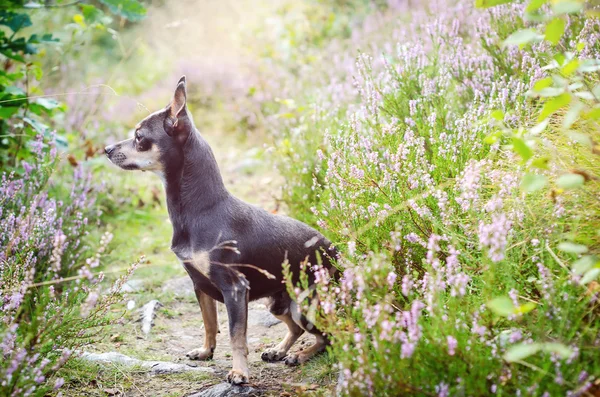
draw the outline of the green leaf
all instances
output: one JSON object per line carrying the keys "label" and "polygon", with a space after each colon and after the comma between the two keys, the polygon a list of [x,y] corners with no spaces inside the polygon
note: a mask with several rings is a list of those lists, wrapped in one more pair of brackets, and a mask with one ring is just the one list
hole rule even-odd
{"label": "green leaf", "polygon": [[515,314],[515,307],[511,299],[507,297],[503,296],[504,297],[498,297],[493,299],[487,303],[487,307],[493,312],[498,315],[506,317]]}
{"label": "green leaf", "polygon": [[57,134],[54,137],[54,141],[57,146],[57,147],[61,148],[65,150],[68,148],[68,141],[63,135]]}
{"label": "green leaf", "polygon": [[592,92],[596,98],[600,100],[600,84],[596,84],[592,90]]}
{"label": "green leaf", "polygon": [[30,17],[26,14],[19,13],[15,13],[10,11],[0,11],[0,24],[8,27],[15,33],[24,28],[32,25]]}
{"label": "green leaf", "polygon": [[600,274],[600,268],[596,267],[586,272],[582,278],[580,282],[580,283],[585,285],[586,284],[597,279]]}
{"label": "green leaf", "polygon": [[519,154],[522,158],[524,162],[525,162],[531,158],[533,154],[533,152],[525,142],[520,138],[516,137],[512,137],[513,150]]}
{"label": "green leaf", "polygon": [[515,0],[475,0],[475,4],[477,8],[488,8],[499,5],[509,3],[511,3]]}
{"label": "green leaf", "polygon": [[564,93],[566,89],[559,87],[549,87],[542,89],[537,94],[541,97],[556,97]]}
{"label": "green leaf", "polygon": [[534,87],[533,85],[533,90],[538,92],[545,88],[549,87],[553,84],[553,79],[550,77],[546,77],[535,82]]}
{"label": "green leaf", "polygon": [[555,18],[546,26],[545,35],[545,39],[555,45],[557,45],[561,38],[564,33],[566,22],[561,18]]}
{"label": "green leaf", "polygon": [[578,71],[585,73],[595,72],[600,70],[600,60],[592,59],[585,59],[587,60],[582,60],[578,66]]}
{"label": "green leaf", "polygon": [[43,98],[39,98],[34,101],[44,108],[48,110],[51,110],[57,108],[61,106],[61,103],[56,100],[52,98],[48,98],[42,97]]}
{"label": "green leaf", "polygon": [[557,185],[564,189],[569,189],[576,188],[581,186],[585,183],[585,179],[582,175],[572,173],[568,174],[564,174],[560,176],[557,180]]}
{"label": "green leaf", "polygon": [[505,116],[504,112],[500,110],[496,109],[498,110],[494,110],[491,114],[491,116],[495,119],[499,121],[503,121]]}
{"label": "green leaf", "polygon": [[576,13],[582,10],[583,7],[583,3],[578,1],[562,0],[553,3],[552,9],[555,14],[559,14]]}
{"label": "green leaf", "polygon": [[579,60],[578,59],[574,59],[572,60],[562,67],[561,72],[566,76],[570,76],[579,68],[580,64]]}
{"label": "green leaf", "polygon": [[549,123],[549,119],[546,119],[544,120],[533,127],[529,130],[531,134],[536,135],[538,135],[545,130]]}
{"label": "green leaf", "polygon": [[540,169],[548,169],[548,164],[550,159],[547,157],[542,157],[540,158],[534,159],[531,164],[531,166]]}
{"label": "green leaf", "polygon": [[7,119],[9,118],[16,113],[19,109],[19,107],[0,107],[0,120],[3,119]]}
{"label": "green leaf", "polygon": [[563,242],[559,244],[557,248],[561,251],[569,253],[579,254],[583,254],[587,252],[588,250],[587,246],[570,242]]}
{"label": "green leaf", "polygon": [[496,143],[501,137],[502,135],[502,131],[498,130],[490,134],[484,138],[484,142],[491,145],[492,144]]}
{"label": "green leaf", "polygon": [[100,10],[92,5],[86,4],[82,4],[81,7],[82,13],[85,18],[86,22],[89,24],[95,23],[99,23],[106,24],[111,22],[112,18],[108,17]]}
{"label": "green leaf", "polygon": [[573,350],[567,346],[563,344],[554,342],[547,342],[542,345],[542,350],[549,353],[555,353],[559,355],[562,359],[566,359],[572,356]]}
{"label": "green leaf", "polygon": [[526,344],[520,344],[514,345],[507,349],[504,358],[507,362],[511,362],[520,361],[528,357],[537,353],[542,349],[542,345],[538,343]]}
{"label": "green leaf", "polygon": [[538,116],[538,121],[542,121],[553,114],[561,108],[569,104],[571,100],[571,95],[568,93],[564,93],[556,97],[549,99],[545,102],[539,117]]}
{"label": "green leaf", "polygon": [[589,112],[586,114],[586,118],[593,120],[597,120],[600,119],[600,106],[593,109]]}
{"label": "green leaf", "polygon": [[536,305],[536,304],[532,302],[528,302],[524,304],[519,306],[515,311],[516,314],[525,314],[530,312],[535,309]]}
{"label": "green leaf", "polygon": [[591,92],[587,91],[581,91],[573,93],[575,96],[583,99],[591,101],[595,99],[594,95]]}
{"label": "green leaf", "polygon": [[584,105],[580,102],[578,101],[573,105],[571,107],[565,116],[563,120],[563,128],[568,129],[572,126],[575,121],[579,118],[579,115],[584,108]]}
{"label": "green leaf", "polygon": [[507,37],[504,41],[502,45],[506,47],[506,46],[515,45],[523,46],[533,41],[540,41],[543,37],[538,32],[533,29],[524,29],[516,32]]}
{"label": "green leaf", "polygon": [[122,17],[127,19],[131,21],[138,21],[142,19],[146,16],[147,11],[144,7],[139,1],[135,0],[98,0],[103,4],[107,6],[111,12]]}
{"label": "green leaf", "polygon": [[572,269],[575,274],[579,275],[583,274],[599,263],[599,259],[593,255],[586,255],[576,261],[572,265]]}
{"label": "green leaf", "polygon": [[547,0],[531,0],[527,6],[525,11],[529,13],[536,11],[540,8],[545,4]]}
{"label": "green leaf", "polygon": [[529,193],[537,191],[543,188],[547,183],[547,177],[542,175],[532,174],[526,174],[523,178],[521,182],[521,188],[524,192]]}
{"label": "green leaf", "polygon": [[26,117],[22,119],[24,120],[23,121],[30,125],[37,133],[44,134],[48,131],[49,131],[49,127],[46,125],[36,120],[29,118],[30,117]]}

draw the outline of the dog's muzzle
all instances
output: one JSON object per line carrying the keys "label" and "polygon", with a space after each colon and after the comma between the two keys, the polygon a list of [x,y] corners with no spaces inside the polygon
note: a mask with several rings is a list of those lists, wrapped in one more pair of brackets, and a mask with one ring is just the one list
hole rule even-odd
{"label": "dog's muzzle", "polygon": [[108,156],[112,155],[111,154],[115,149],[115,145],[110,145],[112,146],[106,146],[104,150],[106,155]]}

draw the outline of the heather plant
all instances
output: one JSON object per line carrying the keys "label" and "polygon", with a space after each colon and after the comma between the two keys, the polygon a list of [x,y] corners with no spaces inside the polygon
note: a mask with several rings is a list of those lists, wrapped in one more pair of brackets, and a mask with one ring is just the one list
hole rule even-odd
{"label": "heather plant", "polygon": [[[600,377],[598,299],[598,215],[597,120],[598,20],[584,2],[557,2],[551,7],[535,0],[527,4],[507,4],[483,10],[464,3],[429,2],[425,8],[410,10],[412,22],[392,29],[395,43],[378,43],[358,54],[352,82],[358,96],[346,95],[344,104],[333,109],[310,100],[296,105],[312,109],[311,117],[297,117],[279,124],[286,138],[274,148],[278,165],[288,179],[285,196],[294,215],[314,220],[343,250],[338,283],[316,265],[321,316],[313,319],[333,336],[332,353],[339,362],[339,392],[352,395],[595,395]],[[309,314],[316,309],[301,286],[289,286]],[[325,98],[333,92],[327,84],[320,92]]]}
{"label": "heather plant", "polygon": [[38,161],[34,164],[23,162],[24,174],[18,178],[14,172],[3,173],[0,185],[0,228],[3,232],[0,241],[0,342],[2,358],[0,362],[0,394],[4,396],[43,395],[62,386],[63,379],[54,375],[71,357],[76,356],[79,349],[95,340],[100,328],[109,324],[112,320],[108,313],[109,308],[120,299],[120,287],[131,273],[134,266],[110,287],[100,283],[104,275],[98,271],[102,256],[112,236],[107,232],[96,245],[87,239],[90,229],[98,226],[98,211],[95,204],[96,188],[91,182],[90,175],[81,167],[74,169],[70,190],[65,192],[53,186],[52,176],[56,163],[57,149],[40,136],[31,144]]}

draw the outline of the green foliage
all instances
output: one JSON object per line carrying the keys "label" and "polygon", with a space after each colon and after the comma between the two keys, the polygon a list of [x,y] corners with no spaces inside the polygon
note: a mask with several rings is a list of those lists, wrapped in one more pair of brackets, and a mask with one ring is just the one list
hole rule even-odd
{"label": "green foliage", "polygon": [[[469,36],[468,21],[462,20],[459,37],[450,37],[453,18],[423,22],[414,11],[413,36],[402,36],[396,47],[381,47],[369,40],[361,47],[378,49],[358,55],[352,83],[360,95],[342,104],[327,102],[328,85],[320,95],[310,92],[293,96],[297,108],[312,109],[277,124],[276,163],[288,182],[283,194],[294,216],[314,222],[344,252],[339,262],[341,282],[330,280],[316,286],[322,311],[317,324],[333,336],[331,351],[341,365],[340,381],[348,395],[516,395],[584,393],[598,377],[600,360],[585,347],[595,343],[600,325],[597,308],[600,237],[598,166],[598,62],[590,57],[600,48],[582,32],[589,21],[579,2],[560,2],[530,1],[522,18],[509,6],[474,16],[490,22],[491,30],[481,34],[481,48]],[[317,310],[305,284],[288,287],[309,314]],[[503,89],[511,93],[505,102],[495,95]],[[461,294],[457,279],[469,278]],[[495,2],[479,1],[476,6],[493,6]],[[462,275],[447,276],[461,266]],[[340,79],[341,73],[322,80]]]}
{"label": "green foliage", "polygon": [[[134,21],[138,21],[144,18],[146,14],[146,10],[140,2],[136,0],[99,0],[99,2],[107,6],[110,11],[115,14],[123,17],[129,20]],[[90,12],[88,7],[88,13]]]}
{"label": "green foliage", "polygon": [[498,5],[510,3],[514,1],[515,0],[476,0],[475,2],[476,6],[482,8],[486,8],[493,7]]}
{"label": "green foliage", "polygon": [[[30,143],[38,134],[48,139],[52,130],[53,118],[66,111],[65,106],[54,99],[44,96],[38,85],[43,76],[39,53],[41,49],[48,45],[64,45],[54,36],[55,32],[44,31],[45,26],[34,26],[29,13],[44,7],[44,4],[29,1],[26,8],[21,1],[6,2],[0,12],[0,25],[6,28],[0,30],[0,59],[4,60],[3,67],[0,71],[0,168],[17,166],[18,162],[22,160],[34,161]],[[75,14],[72,18],[80,27],[104,30],[113,21],[99,8],[91,4],[79,4],[82,14]],[[100,2],[116,15],[136,22],[145,16],[146,9],[136,0],[107,0]],[[54,134],[57,143],[64,149],[67,141],[63,134]],[[79,9],[73,5],[72,10]]]}

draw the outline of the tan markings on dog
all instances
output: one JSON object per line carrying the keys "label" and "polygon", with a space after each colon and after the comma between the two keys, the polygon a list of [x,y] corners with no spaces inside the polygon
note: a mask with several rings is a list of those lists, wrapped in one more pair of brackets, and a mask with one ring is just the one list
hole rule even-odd
{"label": "tan markings on dog", "polygon": [[197,296],[200,306],[202,312],[203,320],[205,327],[205,347],[214,349],[216,346],[216,337],[219,330],[219,327],[217,315],[217,305],[215,300],[206,294],[199,291],[197,291]]}
{"label": "tan markings on dog", "polygon": [[191,258],[189,262],[195,269],[206,277],[210,279],[210,267],[211,265],[210,260],[210,256],[208,251],[197,251],[193,253]]}
{"label": "tan markings on dog", "polygon": [[327,343],[326,338],[321,335],[316,335],[316,340],[315,344],[304,350],[298,353],[297,358],[299,364],[304,363],[317,354],[322,352],[326,349]]}
{"label": "tan markings on dog", "polygon": [[304,332],[304,331],[299,325],[295,323],[290,314],[286,314],[280,315],[275,315],[275,317],[279,319],[288,326],[288,332],[282,341],[276,346],[265,351],[262,356],[263,360],[270,361],[277,361],[284,358],[291,347]]}
{"label": "tan markings on dog", "polygon": [[206,294],[199,290],[195,289],[196,296],[200,306],[205,330],[204,344],[202,348],[194,349],[186,354],[187,357],[193,360],[206,360],[212,358],[216,345],[216,338],[219,326],[218,325],[217,308],[216,301]]}
{"label": "tan markings on dog", "polygon": [[160,161],[160,152],[158,146],[152,145],[151,149],[146,151],[139,151],[135,149],[133,145],[126,141],[119,150],[126,157],[121,166],[136,165],[141,170],[163,172],[163,167]]}
{"label": "tan markings on dog", "polygon": [[232,372],[242,373],[245,377],[247,382],[248,375],[248,371],[247,360],[248,352],[246,336],[246,326],[245,324],[236,330],[231,337],[231,342],[233,361]]}

